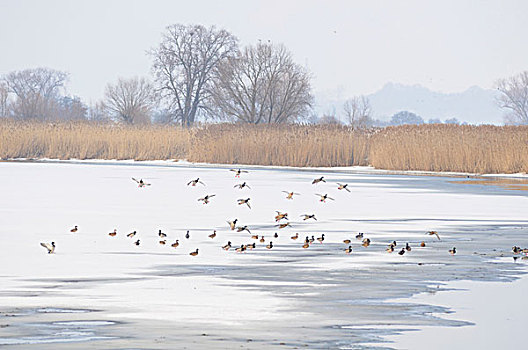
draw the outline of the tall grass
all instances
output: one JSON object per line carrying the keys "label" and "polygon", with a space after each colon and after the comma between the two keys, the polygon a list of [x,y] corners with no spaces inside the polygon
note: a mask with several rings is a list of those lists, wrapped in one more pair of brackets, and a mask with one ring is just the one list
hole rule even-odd
{"label": "tall grass", "polygon": [[174,126],[127,126],[111,124],[97,124],[85,122],[57,123],[22,122],[4,119],[0,121],[0,158],[115,159],[155,160],[160,159],[187,159],[194,162],[291,166],[335,166],[370,165],[381,169],[470,172],[481,173],[512,173],[528,171],[528,126],[503,126],[416,125],[361,131],[342,126],[264,125],[241,125],[221,124],[203,125],[188,129]]}

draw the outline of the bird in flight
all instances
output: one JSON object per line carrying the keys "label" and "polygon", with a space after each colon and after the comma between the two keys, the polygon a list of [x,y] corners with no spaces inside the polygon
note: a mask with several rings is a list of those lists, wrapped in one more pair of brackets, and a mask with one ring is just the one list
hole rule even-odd
{"label": "bird in flight", "polygon": [[425,234],[430,235],[437,235],[435,236],[439,239],[437,240],[441,240],[437,232],[438,231],[429,231]]}
{"label": "bird in flight", "polygon": [[322,177],[313,180],[312,183],[313,184],[318,184],[320,182],[324,182],[326,183],[325,179],[324,181],[324,176],[320,176]]}
{"label": "bird in flight", "polygon": [[348,192],[350,192],[350,189],[348,188],[348,184],[343,184],[337,183],[338,187],[338,190],[343,190],[343,189],[347,191]]}
{"label": "bird in flight", "polygon": [[234,187],[234,188],[239,187],[237,188],[242,189],[246,187],[249,189],[251,189],[249,185],[248,186],[246,182],[244,182],[240,184],[236,184]]}
{"label": "bird in flight", "polygon": [[251,210],[251,207],[249,203],[250,199],[251,198],[246,198],[248,199],[239,199],[237,200],[238,204],[239,205],[241,205],[246,204]]}
{"label": "bird in flight", "polygon": [[235,177],[240,177],[241,173],[247,173],[249,172],[244,170],[238,169],[231,169],[229,170],[235,172]]}
{"label": "bird in flight", "polygon": [[140,187],[151,186],[151,184],[149,183],[144,182],[143,179],[138,180],[134,178],[131,179],[134,180],[137,184],[138,182],[138,187]]}
{"label": "bird in flight", "polygon": [[55,242],[51,242],[51,244],[47,243],[40,243],[41,246],[47,249],[48,253],[49,254],[53,254],[55,250]]}
{"label": "bird in flight", "polygon": [[288,219],[288,213],[281,213],[280,211],[276,211],[277,213],[277,215],[275,217],[275,221],[277,222],[283,219]]}
{"label": "bird in flight", "polygon": [[282,191],[282,192],[287,194],[286,198],[290,200],[292,200],[294,195],[300,195],[299,193],[284,191]]}
{"label": "bird in flight", "polygon": [[320,194],[314,194],[320,197],[320,202],[326,202],[327,199],[334,200],[334,199],[330,197],[326,194],[322,195]]}
{"label": "bird in flight", "polygon": [[191,185],[192,186],[196,186],[198,184],[204,185],[205,187],[205,185],[202,181],[201,182],[199,178],[194,179],[196,180],[192,180],[187,183],[187,186]]}
{"label": "bird in flight", "polygon": [[215,194],[211,195],[207,195],[204,197],[198,199],[198,201],[202,201],[204,205],[209,203],[209,199],[215,196]]}
{"label": "bird in flight", "polygon": [[227,221],[227,222],[229,225],[231,230],[234,230],[236,228],[236,224],[238,220],[239,219],[236,219],[232,221]]}
{"label": "bird in flight", "polygon": [[304,218],[302,219],[305,221],[310,219],[314,219],[316,222],[317,220],[315,216],[315,214],[310,214],[312,215],[306,214],[301,214],[303,215],[299,215]]}

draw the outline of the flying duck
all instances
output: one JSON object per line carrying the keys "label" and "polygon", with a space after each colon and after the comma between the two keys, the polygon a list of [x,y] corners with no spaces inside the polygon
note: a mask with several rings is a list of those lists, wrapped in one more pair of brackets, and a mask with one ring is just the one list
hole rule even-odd
{"label": "flying duck", "polygon": [[441,240],[437,232],[438,231],[429,231],[425,233],[428,235],[437,235],[435,236],[439,239],[437,240]]}
{"label": "flying duck", "polygon": [[312,215],[307,214],[303,214],[299,216],[303,217],[303,221],[309,220],[310,219],[314,219],[316,222],[317,220],[315,216],[315,214],[310,214]]}
{"label": "flying duck", "polygon": [[234,230],[236,226],[236,224],[238,220],[239,219],[236,219],[232,221],[227,221],[227,222],[229,225],[231,230]]}
{"label": "flying duck", "polygon": [[244,170],[238,169],[230,169],[230,171],[235,172],[235,177],[240,177],[241,173],[247,173],[249,172]]}
{"label": "flying duck", "polygon": [[320,202],[326,202],[327,199],[334,200],[334,199],[330,197],[326,194],[322,195],[320,194],[314,194],[320,197]]}
{"label": "flying duck", "polygon": [[248,186],[246,182],[244,182],[240,184],[236,184],[234,187],[234,188],[238,187],[239,189],[243,189],[244,187],[248,187],[246,188],[251,189],[249,185]]}
{"label": "flying duck", "polygon": [[187,183],[187,186],[191,185],[192,186],[196,186],[197,184],[201,184],[205,186],[205,185],[202,181],[201,182],[199,178],[194,179],[196,180],[192,180]]}
{"label": "flying duck", "polygon": [[133,180],[137,183],[138,183],[138,187],[142,187],[149,186],[152,184],[144,182],[141,178],[139,181],[137,179],[133,178],[131,179]]}
{"label": "flying duck", "polygon": [[338,190],[343,190],[343,189],[347,191],[348,192],[350,192],[350,189],[348,188],[348,184],[343,184],[337,183],[338,185]]}
{"label": "flying duck", "polygon": [[70,230],[70,232],[74,233],[78,231],[78,227],[76,224],[75,227]]}
{"label": "flying duck", "polygon": [[135,231],[132,232],[128,234],[127,233],[127,237],[131,238],[135,236],[137,232]]}
{"label": "flying duck", "polygon": [[215,194],[211,194],[213,195],[207,195],[204,197],[198,199],[198,201],[202,201],[204,205],[209,203],[209,199],[215,196]]}
{"label": "flying duck", "polygon": [[312,183],[313,184],[318,184],[320,182],[324,182],[326,183],[325,179],[324,181],[324,176],[320,176],[322,177],[313,180]]}
{"label": "flying duck", "polygon": [[251,231],[249,230],[247,225],[239,227],[237,227],[237,232],[241,232],[246,231],[250,234],[251,234]]}
{"label": "flying duck", "polygon": [[41,246],[47,249],[48,253],[49,254],[53,254],[55,250],[55,242],[51,242],[51,244],[47,243],[40,243]]}
{"label": "flying duck", "polygon": [[280,211],[276,211],[277,213],[277,215],[275,217],[275,221],[277,222],[283,219],[288,219],[288,213],[281,213]]}
{"label": "flying duck", "polygon": [[286,223],[282,223],[277,225],[275,225],[279,227],[279,229],[286,228],[284,227],[290,226],[291,228],[291,224],[288,222]]}
{"label": "flying duck", "polygon": [[246,198],[248,199],[238,199],[237,201],[238,205],[246,204],[248,207],[249,208],[251,209],[251,207],[249,203],[250,199],[251,198]]}
{"label": "flying duck", "polygon": [[292,200],[294,195],[300,195],[299,193],[284,191],[282,191],[282,192],[287,194],[286,198],[290,200]]}
{"label": "flying duck", "polygon": [[199,251],[198,247],[196,250],[188,254],[192,256],[197,256],[198,254],[198,249]]}

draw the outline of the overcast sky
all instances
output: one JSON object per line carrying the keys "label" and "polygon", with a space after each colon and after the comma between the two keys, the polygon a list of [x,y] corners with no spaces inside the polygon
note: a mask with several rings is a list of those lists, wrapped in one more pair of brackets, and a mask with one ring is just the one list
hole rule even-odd
{"label": "overcast sky", "polygon": [[0,0],[0,74],[15,70],[43,66],[70,72],[69,92],[92,102],[101,97],[106,83],[115,81],[117,77],[144,76],[150,73],[150,60],[145,51],[158,44],[165,26],[176,23],[213,25],[229,30],[240,39],[242,44],[256,43],[258,39],[286,44],[298,62],[308,67],[314,75],[313,86],[315,91],[339,91],[340,95],[371,94],[389,81],[407,84],[420,84],[437,91],[456,92],[475,85],[490,89],[495,80],[528,69],[528,1],[334,1],[330,0],[274,1],[227,0],[217,1],[139,1],[121,0],[92,1]]}

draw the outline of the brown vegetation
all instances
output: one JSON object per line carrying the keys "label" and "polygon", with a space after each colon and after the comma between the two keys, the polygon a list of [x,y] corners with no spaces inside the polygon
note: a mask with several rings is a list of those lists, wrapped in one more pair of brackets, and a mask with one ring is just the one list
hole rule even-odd
{"label": "brown vegetation", "polygon": [[371,165],[380,169],[469,172],[476,173],[515,173],[528,171],[528,126],[505,126],[411,125],[371,130],[355,130],[345,126],[331,125],[306,126],[300,125],[248,125],[216,124],[201,126],[188,129],[175,126],[136,126],[79,122],[48,123],[24,122],[2,119],[0,123],[0,158],[117,159],[153,160],[162,159],[187,159],[194,162],[291,166],[334,166]]}

